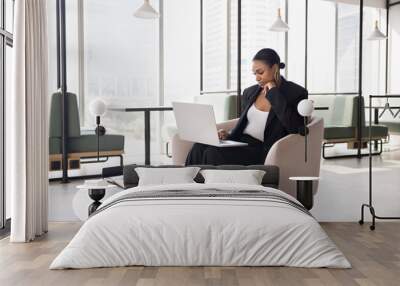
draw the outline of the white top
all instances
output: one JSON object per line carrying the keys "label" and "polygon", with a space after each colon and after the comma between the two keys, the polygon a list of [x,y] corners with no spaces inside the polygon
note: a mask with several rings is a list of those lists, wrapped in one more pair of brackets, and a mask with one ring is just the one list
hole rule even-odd
{"label": "white top", "polygon": [[116,187],[118,186],[111,184],[109,184],[104,186],[90,185],[79,185],[75,188],[80,189],[106,189]]}
{"label": "white top", "polygon": [[263,142],[264,140],[264,133],[267,120],[269,113],[270,112],[265,112],[257,109],[254,103],[249,109],[247,115],[248,123],[246,127],[242,133],[247,134]]}
{"label": "white top", "polygon": [[93,180],[85,180],[83,185],[78,185],[77,188],[80,189],[105,189],[113,187],[116,185],[110,184],[105,180],[101,179],[95,179]]}
{"label": "white top", "polygon": [[289,177],[290,180],[299,181],[310,181],[319,180],[319,177],[306,177],[308,176],[303,177],[299,176],[294,176],[296,177]]}

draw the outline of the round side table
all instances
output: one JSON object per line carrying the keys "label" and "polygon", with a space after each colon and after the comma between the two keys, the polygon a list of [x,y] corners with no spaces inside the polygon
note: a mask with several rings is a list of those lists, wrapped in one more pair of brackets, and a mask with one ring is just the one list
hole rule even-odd
{"label": "round side table", "polygon": [[311,210],[313,206],[313,181],[315,181],[319,180],[319,177],[305,177],[297,176],[295,177],[289,177],[289,180],[296,181],[297,184],[296,189],[296,197],[298,201],[302,203],[307,210]]}
{"label": "round side table", "polygon": [[87,189],[89,197],[94,201],[93,203],[89,205],[88,209],[88,213],[89,217],[93,212],[95,212],[97,209],[101,204],[100,200],[104,198],[106,190],[106,189],[111,188],[117,186],[110,184],[101,186],[97,185],[80,185],[76,187],[79,189]]}

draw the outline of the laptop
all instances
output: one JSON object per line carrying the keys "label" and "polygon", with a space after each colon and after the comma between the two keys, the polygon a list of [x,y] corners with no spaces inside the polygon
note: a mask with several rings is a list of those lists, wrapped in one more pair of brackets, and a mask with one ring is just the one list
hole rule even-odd
{"label": "laptop", "polygon": [[178,102],[172,102],[173,110],[175,117],[179,136],[181,139],[193,142],[201,143],[219,147],[230,147],[247,146],[247,143],[228,140],[220,140],[218,136],[218,131],[216,126],[216,122],[213,107],[212,105],[194,103]]}

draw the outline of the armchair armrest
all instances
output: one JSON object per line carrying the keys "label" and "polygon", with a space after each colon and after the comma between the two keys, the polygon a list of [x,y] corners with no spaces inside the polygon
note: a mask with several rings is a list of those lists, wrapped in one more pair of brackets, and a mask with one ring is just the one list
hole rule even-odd
{"label": "armchair armrest", "polygon": [[[180,139],[178,134],[175,134],[172,138],[171,145],[172,143],[172,160],[174,165],[184,165],[188,154],[194,143],[195,142],[192,142]],[[217,124],[217,129],[225,129],[226,131],[230,131],[236,124],[238,120],[239,119],[234,119],[226,121]]]}
{"label": "armchair armrest", "polygon": [[[296,187],[295,182],[289,180],[289,177],[296,176],[306,176],[319,177],[321,157],[321,147],[323,132],[323,120],[320,118],[314,118],[312,122],[308,125],[310,132],[308,136],[308,158],[306,163],[304,157],[305,141],[304,136],[300,136],[299,134],[290,134],[275,142],[269,151],[265,160],[265,165],[275,165],[279,167],[280,172],[279,189],[295,197],[296,197]],[[318,189],[318,181],[314,181],[313,186],[314,196]]]}

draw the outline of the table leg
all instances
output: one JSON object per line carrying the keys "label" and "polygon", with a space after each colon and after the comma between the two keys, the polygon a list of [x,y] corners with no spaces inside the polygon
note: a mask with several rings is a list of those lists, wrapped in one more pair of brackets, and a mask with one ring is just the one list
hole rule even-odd
{"label": "table leg", "polygon": [[88,192],[90,198],[95,201],[88,207],[88,215],[90,216],[91,214],[97,210],[97,209],[101,204],[100,200],[105,196],[105,189],[89,189]]}
{"label": "table leg", "polygon": [[145,115],[145,165],[150,165],[150,113],[149,109],[144,111]]}
{"label": "table leg", "polygon": [[297,182],[297,200],[302,203],[307,210],[310,210],[313,206],[313,181],[311,180],[300,180],[298,181]]}

